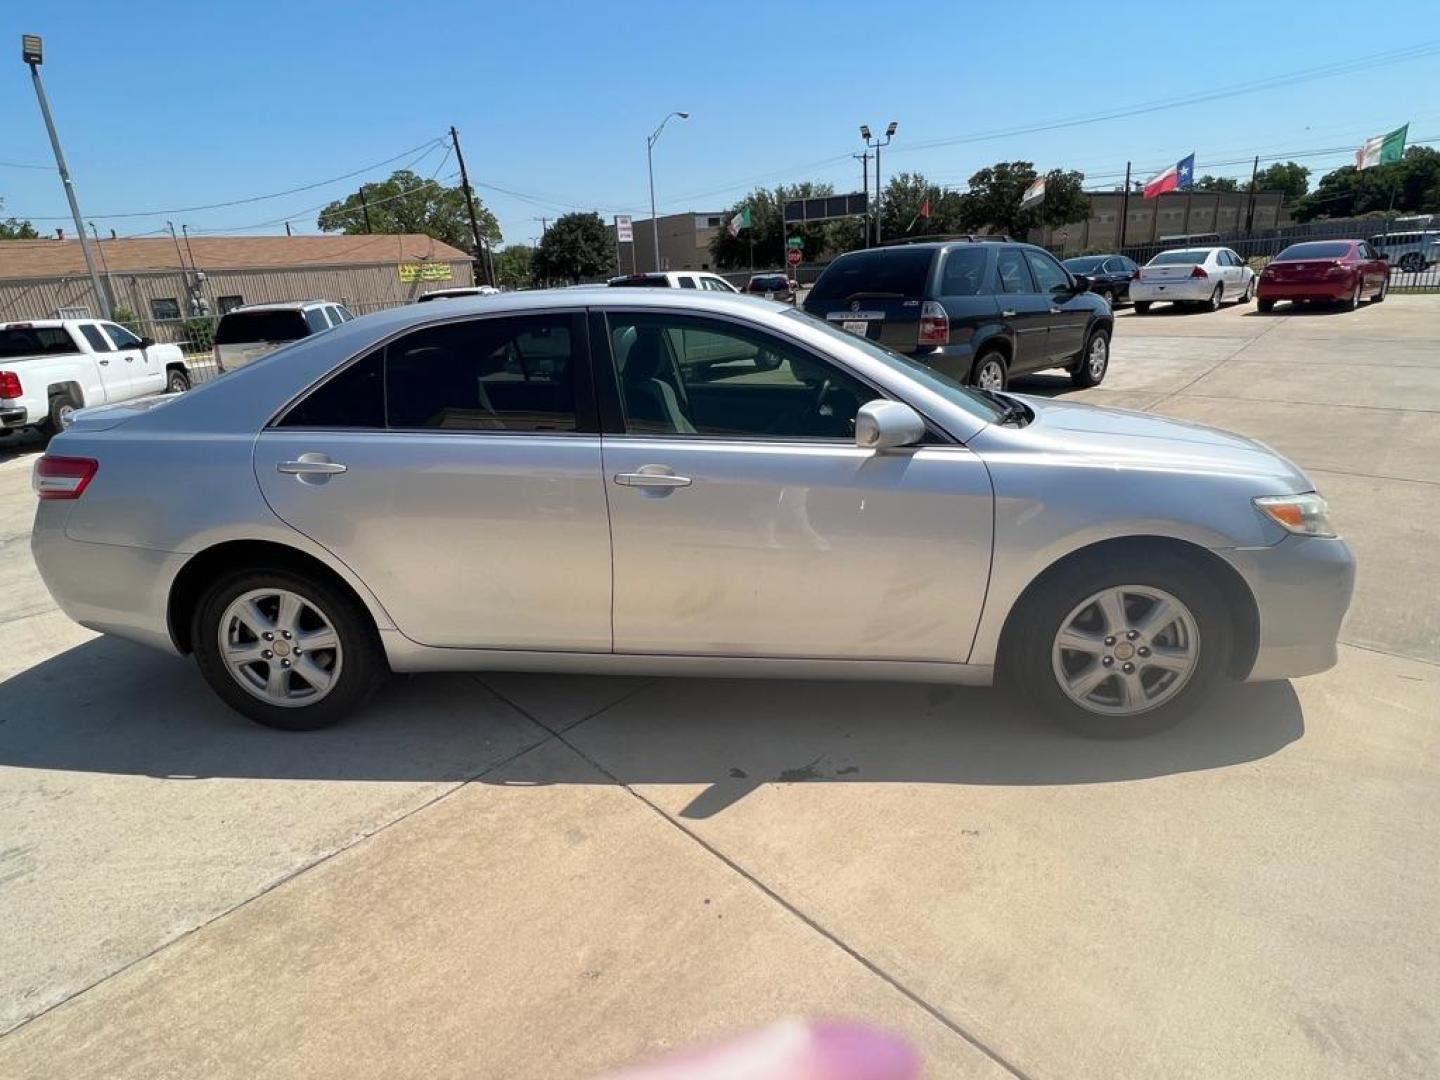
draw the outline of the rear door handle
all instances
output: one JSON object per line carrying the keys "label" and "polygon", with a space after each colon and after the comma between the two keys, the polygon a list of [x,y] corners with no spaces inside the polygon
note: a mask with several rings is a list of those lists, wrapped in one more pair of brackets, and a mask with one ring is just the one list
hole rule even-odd
{"label": "rear door handle", "polygon": [[1015,317],[1017,313],[1016,310],[1010,309],[1012,310],[1002,310],[1000,313],[1002,317],[1009,318]]}
{"label": "rear door handle", "polygon": [[1057,307],[1051,307],[1048,312],[1053,315],[1057,315],[1062,313],[1064,309]]}

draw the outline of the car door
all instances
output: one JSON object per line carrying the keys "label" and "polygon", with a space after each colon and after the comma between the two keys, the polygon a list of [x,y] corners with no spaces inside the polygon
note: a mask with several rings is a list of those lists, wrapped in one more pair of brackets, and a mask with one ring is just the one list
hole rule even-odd
{"label": "car door", "polygon": [[84,405],[91,406],[125,400],[130,396],[128,388],[130,375],[123,360],[97,324],[84,321],[76,326],[94,355],[86,359],[94,366],[84,390]]}
{"label": "car door", "polygon": [[118,353],[126,356],[125,367],[129,380],[129,396],[135,397],[164,392],[167,376],[163,361],[152,356],[149,349],[143,346],[140,338],[126,328],[110,322],[98,324],[113,343]]}
{"label": "car door", "polygon": [[[988,577],[994,499],[985,468],[964,446],[941,442],[879,453],[855,447],[854,420],[861,403],[885,396],[825,356],[737,319],[616,308],[596,320],[597,383],[607,418],[603,452],[614,554],[614,637],[616,653],[964,662],[974,636]],[[706,363],[689,353],[705,349]]]}
{"label": "car door", "polygon": [[1049,367],[1048,346],[1050,298],[1039,293],[1022,250],[1016,247],[1004,246],[997,251],[995,268],[994,289],[1002,321],[1011,328],[1013,340],[1013,355],[1009,365],[1011,374]]}
{"label": "car door", "polygon": [[1069,274],[1049,253],[1037,248],[1024,248],[1024,253],[1036,280],[1038,288],[1047,301],[1047,318],[1049,329],[1047,343],[1048,366],[1068,364],[1082,351],[1091,313],[1090,304],[1081,299]]}
{"label": "car door", "polygon": [[1221,254],[1225,257],[1226,275],[1225,298],[1233,300],[1238,298],[1244,294],[1250,273],[1246,263],[1233,250],[1223,249]]}
{"label": "car door", "polygon": [[1361,259],[1361,270],[1364,281],[1363,289],[1367,295],[1377,294],[1383,286],[1388,270],[1385,262],[1379,258],[1378,254],[1369,242],[1361,241],[1358,253]]}
{"label": "car door", "polygon": [[548,312],[447,320],[413,330],[351,363],[261,432],[255,447],[255,472],[271,509],[285,522],[325,547],[367,583],[405,636],[428,646],[605,652],[610,649],[610,545],[598,432],[589,390],[588,341],[582,312]]}

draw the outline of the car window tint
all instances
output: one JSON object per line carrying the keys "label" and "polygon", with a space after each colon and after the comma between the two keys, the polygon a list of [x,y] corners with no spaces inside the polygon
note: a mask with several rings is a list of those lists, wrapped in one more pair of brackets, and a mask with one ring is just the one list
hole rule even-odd
{"label": "car window tint", "polygon": [[385,373],[387,416],[390,428],[489,431],[575,432],[577,424],[574,384],[574,343],[571,315],[557,314],[480,319],[423,328],[394,341],[386,348]]}
{"label": "car window tint", "polygon": [[1015,248],[1003,248],[997,253],[996,274],[998,282],[998,291],[1004,293],[1032,293],[1036,291],[1031,276],[1020,250]]}
{"label": "car window tint", "polygon": [[690,289],[696,289],[696,284],[694,278],[687,276],[682,276],[678,279],[681,288]]}
{"label": "car window tint", "polygon": [[970,296],[979,294],[982,289],[988,253],[986,249],[977,245],[967,247],[951,249],[945,257],[940,284],[940,296]]}
{"label": "car window tint", "polygon": [[101,323],[101,327],[108,335],[117,349],[139,348],[140,344],[140,338],[127,329],[114,323]]}
{"label": "car window tint", "polygon": [[1108,274],[1118,274],[1124,272],[1124,268],[1121,260],[1117,259],[1108,259],[1103,265],[1103,271]]}
{"label": "car window tint", "polygon": [[862,404],[881,396],[847,373],[780,338],[724,322],[683,315],[614,313],[608,316],[612,349],[627,432],[634,434],[793,438],[853,439],[856,413]]}
{"label": "car window tint", "polygon": [[37,355],[66,355],[80,352],[68,331],[63,327],[36,327],[20,324],[15,324],[5,329],[0,329],[0,359],[20,358]]}
{"label": "car window tint", "polygon": [[278,424],[283,427],[380,429],[385,427],[383,367],[383,349],[377,349],[336,374],[291,408]]}
{"label": "car window tint", "polygon": [[311,333],[318,333],[328,329],[329,325],[322,308],[312,308],[304,311],[303,315],[305,323]]}
{"label": "car window tint", "polygon": [[268,310],[236,311],[223,316],[215,333],[214,344],[229,344],[292,341],[306,336],[308,332],[306,323],[299,311],[291,309],[272,309]]}
{"label": "car window tint", "polygon": [[92,324],[81,324],[79,328],[82,334],[95,352],[109,352],[114,351],[109,341],[100,331],[98,327]]}
{"label": "car window tint", "polygon": [[1205,262],[1208,254],[1206,250],[1195,250],[1185,249],[1161,252],[1154,256],[1147,264],[1148,266],[1201,264]]}
{"label": "car window tint", "polygon": [[1025,249],[1024,254],[1039,287],[1040,292],[1045,293],[1069,288],[1071,281],[1063,269],[1054,258],[1041,251]]}
{"label": "car window tint", "polygon": [[934,254],[933,249],[917,248],[894,248],[848,253],[837,258],[824,270],[810,292],[807,302],[813,304],[829,301],[847,301],[853,298],[921,298],[925,296]]}

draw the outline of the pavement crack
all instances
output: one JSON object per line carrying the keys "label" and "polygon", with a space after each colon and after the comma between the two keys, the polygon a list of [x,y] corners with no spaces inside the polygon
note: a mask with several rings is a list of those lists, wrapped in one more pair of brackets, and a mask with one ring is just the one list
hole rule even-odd
{"label": "pavement crack", "polygon": [[966,1043],[1018,1080],[1032,1080],[1025,1072],[933,1003],[842,938],[839,933],[828,928],[697,833],[667,813],[657,804],[576,745],[566,735],[579,724],[561,731],[550,727],[510,698],[487,684],[487,689],[539,727],[549,732],[551,736],[677,831],[744,880],[787,913],[829,942]]}

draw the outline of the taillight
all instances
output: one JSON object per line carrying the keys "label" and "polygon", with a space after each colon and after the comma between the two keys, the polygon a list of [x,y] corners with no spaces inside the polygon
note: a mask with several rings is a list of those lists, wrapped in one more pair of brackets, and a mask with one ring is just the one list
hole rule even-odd
{"label": "taillight", "polygon": [[33,475],[33,485],[40,500],[71,500],[80,498],[98,470],[98,461],[91,458],[70,457],[46,454],[37,460]]}
{"label": "taillight", "polygon": [[919,330],[919,345],[939,346],[948,344],[950,340],[950,328],[949,317],[943,305],[933,300],[926,300],[921,306]]}
{"label": "taillight", "polygon": [[0,398],[19,398],[23,396],[23,389],[17,374],[9,371],[0,371]]}
{"label": "taillight", "polygon": [[1208,278],[1208,274],[1203,266],[1197,265],[1193,267],[1189,276],[1192,278]]}
{"label": "taillight", "polygon": [[1137,267],[1130,276],[1130,280],[1135,281],[1141,280],[1141,270]]}

